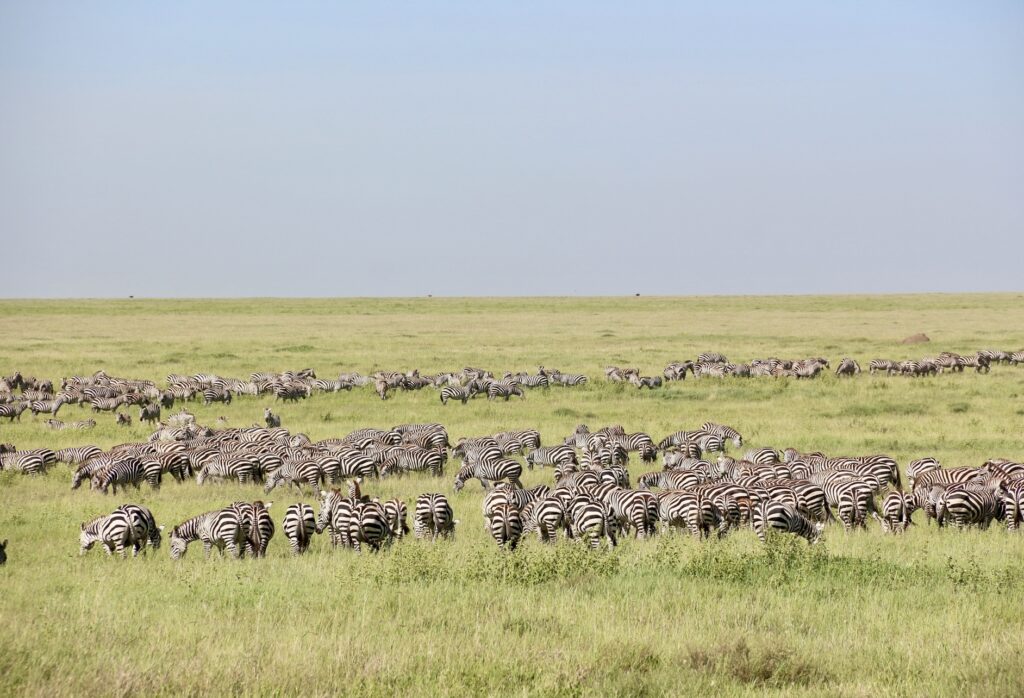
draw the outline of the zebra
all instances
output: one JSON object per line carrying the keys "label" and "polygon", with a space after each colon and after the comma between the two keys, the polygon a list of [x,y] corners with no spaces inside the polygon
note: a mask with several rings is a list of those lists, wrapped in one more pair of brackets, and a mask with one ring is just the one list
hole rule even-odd
{"label": "zebra", "polygon": [[218,479],[238,479],[239,484],[244,484],[254,479],[255,469],[252,461],[248,458],[225,456],[215,458],[207,463],[201,468],[196,477],[196,485],[202,485],[209,476]]}
{"label": "zebra", "polygon": [[[562,529],[568,538],[572,538],[571,520],[561,500],[556,497],[541,498],[531,502],[532,508],[532,529],[537,531],[539,539],[544,543],[553,542],[556,538],[558,529]],[[526,533],[526,524],[524,520],[524,533]]]}
{"label": "zebra", "polygon": [[476,390],[466,387],[455,385],[450,385],[442,388],[439,393],[440,400],[443,405],[447,405],[449,400],[459,400],[465,405],[469,399],[476,395]]}
{"label": "zebra", "polygon": [[1018,531],[1024,521],[1024,479],[1021,480],[1017,480],[1007,485],[1002,497],[1004,514],[1004,520],[1009,531]]}
{"label": "zebra", "polygon": [[44,474],[46,465],[44,457],[42,454],[30,451],[14,451],[16,452],[0,455],[0,470],[18,470],[25,474],[34,476]]}
{"label": "zebra", "polygon": [[519,386],[515,385],[509,385],[498,382],[492,382],[487,389],[487,400],[492,401],[496,398],[503,398],[507,402],[512,395],[525,399],[525,394]]}
{"label": "zebra", "polygon": [[909,462],[906,469],[906,473],[908,481],[908,486],[911,491],[915,489],[917,479],[924,473],[942,469],[941,463],[937,460],[931,457],[926,457]]}
{"label": "zebra", "polygon": [[729,426],[708,421],[704,423],[699,430],[719,435],[724,439],[731,440],[733,444],[736,448],[740,448],[743,443],[742,435],[735,429]]}
{"label": "zebra", "polygon": [[133,530],[133,556],[137,555],[139,551],[143,549],[147,543],[155,550],[159,549],[161,542],[161,532],[164,527],[157,525],[151,511],[144,506],[133,504],[124,504],[117,509],[128,514]]}
{"label": "zebra", "polygon": [[60,397],[54,400],[35,400],[29,403],[29,408],[34,418],[40,413],[47,413],[56,416],[60,408],[65,402],[64,398]]}
{"label": "zebra", "polygon": [[393,472],[429,471],[435,477],[442,477],[446,455],[443,451],[432,449],[426,449],[411,445],[390,447],[386,452],[381,467],[381,476]]}
{"label": "zebra", "polygon": [[204,557],[209,558],[212,548],[216,547],[223,555],[225,550],[236,559],[242,555],[246,541],[246,537],[242,527],[242,523],[238,510],[230,506],[223,509],[210,511],[191,518],[174,527],[169,535],[171,560],[178,560],[185,554],[189,543],[198,540],[203,541]]}
{"label": "zebra", "polygon": [[286,482],[290,486],[295,486],[301,494],[303,483],[308,484],[312,492],[318,492],[320,483],[324,478],[324,473],[318,462],[307,460],[305,461],[289,461],[268,476],[264,488],[265,493],[269,493],[278,485]]}
{"label": "zebra", "polygon": [[449,539],[454,539],[455,527],[458,522],[454,517],[452,508],[445,495],[438,493],[422,493],[417,498],[414,513],[414,534],[417,539],[422,539],[429,535],[434,543],[438,537]]}
{"label": "zebra", "polygon": [[945,489],[936,503],[936,517],[939,527],[944,526],[948,519],[958,530],[970,525],[977,525],[983,529],[987,528],[992,520],[997,516],[1000,506],[1001,494],[999,484],[977,488],[961,484],[955,484]]}
{"label": "zebra", "polygon": [[118,509],[108,515],[100,516],[81,524],[80,537],[80,555],[84,555],[89,550],[98,542],[101,543],[108,556],[112,556],[116,551],[123,558],[127,558],[127,547],[132,546],[135,550],[135,530],[130,512]]}
{"label": "zebra", "polygon": [[394,531],[389,524],[386,509],[377,500],[357,503],[349,523],[349,537],[353,548],[359,552],[365,544],[374,552],[379,551],[382,546],[390,542],[394,535]]}
{"label": "zebra", "polygon": [[791,533],[802,537],[812,544],[818,540],[824,528],[824,523],[813,523],[798,512],[792,505],[770,500],[766,500],[755,506],[753,510],[753,524],[756,534],[762,543],[766,542],[768,531],[772,530]]}
{"label": "zebra", "polygon": [[845,356],[840,362],[835,371],[835,376],[853,376],[858,374],[862,371],[859,365],[854,359]]}
{"label": "zebra", "polygon": [[352,497],[346,498],[337,487],[329,491],[320,490],[320,512],[317,518],[316,532],[321,533],[328,528],[330,532],[330,539],[332,546],[343,545],[347,547],[351,546],[350,539],[350,525],[355,505],[359,501]]}
{"label": "zebra", "polygon": [[268,429],[272,429],[276,427],[281,427],[281,418],[270,411],[270,407],[263,407],[263,421],[265,422]]}
{"label": "zebra", "polygon": [[565,463],[570,463],[574,464],[578,463],[578,459],[574,450],[568,446],[564,445],[558,445],[546,447],[538,447],[531,451],[526,456],[526,464],[531,471],[535,465],[555,465]]}
{"label": "zebra", "polygon": [[610,483],[605,483],[597,486],[594,491],[604,503],[608,505],[623,530],[633,527],[635,537],[644,538],[655,533],[656,528],[655,523],[658,518],[658,506],[657,499],[651,492],[640,490],[629,490]]}
{"label": "zebra", "polygon": [[308,550],[313,534],[317,532],[317,523],[313,508],[309,505],[304,503],[297,503],[290,506],[286,511],[282,527],[286,538],[288,539],[292,556],[302,555]]}
{"label": "zebra", "polygon": [[8,418],[10,423],[17,419],[20,423],[21,414],[27,407],[27,403],[23,402],[14,402],[16,403],[0,404],[0,418]]}
{"label": "zebra", "polygon": [[140,409],[139,416],[139,422],[149,422],[151,425],[160,420],[161,413],[159,404],[154,403],[149,403]]}
{"label": "zebra", "polygon": [[761,447],[763,448],[749,450],[744,455],[742,460],[761,465],[772,465],[781,463],[782,459],[777,451],[770,447]]}
{"label": "zebra", "polygon": [[385,501],[383,505],[386,515],[386,519],[392,535],[400,539],[410,532],[407,521],[407,507],[404,501],[396,498]]}
{"label": "zebra", "polygon": [[912,522],[911,514],[915,506],[913,497],[900,491],[891,491],[883,498],[881,515],[879,522],[883,530],[895,534],[903,533]]}
{"label": "zebra", "polygon": [[146,480],[155,489],[159,489],[159,469],[155,475],[147,473],[147,469],[142,461],[137,458],[127,458],[112,463],[94,475],[92,479],[92,488],[107,494],[110,487],[116,495],[118,485],[131,485],[139,490],[142,481]]}
{"label": "zebra", "polygon": [[273,503],[257,500],[250,504],[242,502],[236,502],[233,506],[245,505],[248,512],[246,523],[243,527],[246,531],[246,537],[245,552],[255,557],[266,557],[266,551],[275,532],[275,526],[269,510]]}
{"label": "zebra", "polygon": [[84,445],[86,446],[72,447],[62,449],[56,452],[57,460],[64,463],[78,465],[101,455],[102,451],[97,446],[91,445]]}
{"label": "zebra", "polygon": [[697,363],[716,363],[723,364],[728,363],[728,359],[720,353],[714,352],[706,352],[698,355],[697,359]]}
{"label": "zebra", "polygon": [[898,373],[900,369],[899,362],[885,359],[876,359],[871,360],[869,363],[869,373],[873,374],[877,372],[883,371],[890,375],[894,373]]}
{"label": "zebra", "polygon": [[524,449],[535,449],[541,447],[541,438],[540,434],[537,430],[529,429],[523,430],[501,432],[492,436],[496,441],[502,439],[513,439],[519,442]]}
{"label": "zebra", "polygon": [[519,510],[507,504],[498,504],[492,510],[489,525],[490,533],[500,548],[507,548],[511,551],[515,551],[523,532],[523,522]]}
{"label": "zebra", "polygon": [[557,371],[552,371],[547,374],[548,379],[558,385],[573,387],[585,385],[589,380],[586,375],[578,374],[564,374]]}
{"label": "zebra", "polygon": [[513,487],[522,488],[520,477],[522,473],[522,465],[516,461],[504,459],[494,461],[480,462],[463,465],[457,473],[454,484],[455,492],[461,491],[465,484],[466,480],[475,478],[480,480],[486,490],[489,481],[507,480]]}
{"label": "zebra", "polygon": [[614,548],[617,544],[614,518],[606,506],[600,501],[584,494],[573,496],[569,503],[568,509],[572,523],[572,528],[575,538],[586,541],[591,550],[598,548],[602,537],[608,538],[609,548]]}
{"label": "zebra", "polygon": [[232,394],[229,389],[209,387],[202,390],[204,405],[208,406],[214,402],[222,402],[229,405],[232,401]]}

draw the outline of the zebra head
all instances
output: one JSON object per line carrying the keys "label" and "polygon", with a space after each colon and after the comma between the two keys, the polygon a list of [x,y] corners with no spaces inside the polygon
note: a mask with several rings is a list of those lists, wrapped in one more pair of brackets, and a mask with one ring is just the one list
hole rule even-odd
{"label": "zebra head", "polygon": [[265,493],[271,492],[279,483],[283,478],[281,471],[283,466],[273,472],[267,479],[264,489]]}
{"label": "zebra head", "polygon": [[825,527],[824,523],[819,521],[814,524],[814,529],[809,540],[810,544],[814,544],[820,540]]}
{"label": "zebra head", "polygon": [[95,545],[100,539],[100,536],[90,530],[86,523],[81,523],[80,542],[80,555],[83,555]]}
{"label": "zebra head", "polygon": [[202,485],[205,481],[208,476],[208,472],[207,467],[204,466],[199,472],[196,476],[196,485]]}
{"label": "zebra head", "polygon": [[178,528],[175,526],[170,535],[170,556],[172,560],[177,560],[185,555],[187,548],[187,541],[179,535]]}

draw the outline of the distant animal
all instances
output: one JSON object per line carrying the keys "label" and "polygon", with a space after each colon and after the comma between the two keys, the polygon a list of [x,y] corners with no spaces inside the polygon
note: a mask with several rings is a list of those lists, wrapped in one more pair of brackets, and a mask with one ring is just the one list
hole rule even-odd
{"label": "distant animal", "polygon": [[8,539],[4,539],[4,541],[0,545],[0,565],[6,564],[7,559],[6,548],[8,543]]}
{"label": "distant animal", "polygon": [[131,416],[125,413],[118,413],[116,416],[116,424],[119,426],[130,426],[132,422]]}

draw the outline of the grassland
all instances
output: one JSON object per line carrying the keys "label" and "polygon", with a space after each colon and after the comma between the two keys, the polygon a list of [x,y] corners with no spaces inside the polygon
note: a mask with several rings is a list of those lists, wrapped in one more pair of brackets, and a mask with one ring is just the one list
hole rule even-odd
{"label": "grassland", "polygon": [[[1015,695],[1023,692],[1024,540],[1000,530],[953,533],[920,525],[901,538],[884,537],[877,528],[849,535],[831,527],[819,547],[781,537],[762,547],[749,532],[708,544],[671,536],[592,554],[565,543],[545,549],[532,539],[513,555],[499,553],[481,527],[481,491],[473,483],[461,494],[426,476],[370,484],[370,492],[410,499],[423,490],[449,492],[461,522],[456,542],[434,546],[407,540],[378,556],[332,553],[321,539],[306,558],[291,560],[279,538],[264,561],[203,560],[198,548],[176,564],[165,553],[126,563],[78,553],[78,522],[113,508],[121,499],[69,488],[69,470],[60,466],[41,479],[0,473],[0,538],[10,538],[9,563],[0,570],[0,695],[395,694],[679,695],[684,693],[812,695]],[[907,358],[935,352],[1024,347],[1024,295],[930,295],[883,297],[146,301],[0,301],[0,369],[54,377],[97,370],[160,380],[169,372],[211,371],[226,375],[312,366],[324,377],[344,370],[488,368],[534,370],[538,364],[599,376],[606,364],[636,365],[655,374],[669,361],[716,349],[739,361],[769,354]],[[538,427],[547,443],[568,434],[578,424],[618,423],[656,436],[713,418],[741,429],[749,443],[849,454],[885,451],[901,461],[932,454],[949,466],[976,464],[991,456],[1023,458],[1024,369],[997,365],[989,375],[947,375],[915,380],[862,375],[856,379],[687,381],[653,393],[597,382],[580,389],[531,392],[525,401],[440,406],[434,391],[399,393],[383,404],[371,391],[319,396],[277,409],[287,427],[318,439],[371,425],[440,420],[454,437],[521,427]],[[239,498],[260,497],[252,487],[170,485],[124,498],[146,504],[166,525]],[[106,415],[89,434],[51,433],[26,413],[21,422],[0,424],[0,440],[23,448],[141,440],[147,429],[118,430]],[[235,427],[258,422],[267,399],[240,398],[232,406],[191,407],[203,423],[224,414]],[[277,521],[296,494],[273,493]],[[900,338],[926,331],[932,344],[906,347]],[[526,474],[526,485],[550,480],[547,469]],[[60,417],[78,418],[75,405]]]}

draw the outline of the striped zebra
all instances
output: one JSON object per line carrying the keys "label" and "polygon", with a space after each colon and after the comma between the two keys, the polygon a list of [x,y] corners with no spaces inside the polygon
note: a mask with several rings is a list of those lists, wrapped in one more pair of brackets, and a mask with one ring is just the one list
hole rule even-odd
{"label": "striped zebra", "polygon": [[961,484],[956,484],[944,489],[936,504],[936,521],[941,528],[948,523],[959,529],[973,525],[986,529],[999,512],[1001,496],[998,485],[977,487]]}
{"label": "striped zebra", "polygon": [[265,557],[267,549],[276,529],[269,511],[272,503],[258,500],[251,503],[243,502],[236,502],[232,505],[239,512],[246,539],[244,552],[256,558]]}
{"label": "striped zebra", "polygon": [[507,402],[511,396],[515,395],[525,400],[525,394],[521,388],[517,385],[511,385],[498,382],[492,382],[487,389],[487,398],[490,402],[497,398],[502,398]]}
{"label": "striped zebra", "polygon": [[706,352],[698,355],[697,360],[698,363],[718,363],[723,364],[728,363],[728,359],[720,353],[714,352]]}
{"label": "striped zebra", "polygon": [[926,457],[911,461],[906,468],[906,474],[908,481],[908,486],[911,491],[915,488],[916,482],[924,473],[942,469],[941,463],[937,459],[930,457]]}
{"label": "striped zebra", "polygon": [[96,421],[92,419],[67,423],[54,419],[48,419],[45,423],[46,427],[54,431],[75,430],[88,430],[96,427]]}
{"label": "striped zebra", "polygon": [[357,503],[349,523],[349,537],[353,548],[360,553],[365,545],[375,552],[379,551],[382,546],[390,542],[394,535],[394,531],[389,524],[386,508],[379,501],[371,501]]}
{"label": "striped zebra", "polygon": [[697,493],[689,490],[668,490],[657,495],[656,500],[658,504],[658,518],[664,524],[666,531],[675,528],[687,528],[694,537],[704,537],[705,529],[702,525],[702,517],[701,507],[703,498]]}
{"label": "striped zebra", "polygon": [[536,464],[542,467],[546,465],[555,465],[563,463],[578,463],[577,455],[571,447],[564,445],[555,445],[557,446],[538,447],[526,454],[526,461],[528,468],[532,470]]}
{"label": "striped zebra", "polygon": [[744,455],[742,460],[761,465],[771,465],[781,463],[782,459],[778,451],[770,447],[764,447],[756,449],[748,450]]}
{"label": "striped zebra", "polygon": [[54,400],[35,400],[29,403],[29,409],[34,417],[41,413],[46,413],[56,417],[60,408],[66,401],[62,398],[58,398]]}
{"label": "striped zebra", "polygon": [[351,547],[350,532],[350,524],[355,511],[355,506],[358,500],[351,497],[346,498],[340,489],[334,487],[331,491],[320,491],[320,512],[317,518],[317,533],[321,533],[325,530],[329,530],[331,544],[335,547],[342,545],[346,547]]}
{"label": "striped zebra", "polygon": [[651,492],[639,490],[630,490],[608,483],[598,484],[594,492],[611,510],[623,531],[627,531],[632,527],[636,538],[645,538],[656,533],[656,522],[658,518],[658,506],[657,499]]}
{"label": "striped zebra", "polygon": [[669,381],[684,380],[687,372],[693,373],[693,367],[694,365],[692,361],[687,361],[683,362],[672,362],[664,369],[663,374],[664,378]]}
{"label": "striped zebra", "polygon": [[520,480],[522,472],[522,465],[516,461],[505,459],[501,459],[493,461],[464,464],[457,473],[454,483],[455,492],[461,491],[468,479],[479,479],[485,489],[489,487],[489,482],[507,480],[513,487],[522,488]]}
{"label": "striped zebra", "polygon": [[147,481],[155,489],[159,489],[159,470],[155,475],[151,472],[147,473],[147,469],[142,461],[137,458],[127,458],[115,461],[95,474],[92,479],[92,489],[101,491],[106,495],[111,487],[115,495],[119,485],[123,487],[129,484],[138,490],[143,481]]}
{"label": "striped zebra", "polygon": [[392,535],[396,538],[400,539],[409,533],[410,530],[407,522],[407,506],[403,500],[395,498],[384,501],[383,505],[386,515],[386,519]]}
{"label": "striped zebra", "polygon": [[21,415],[27,407],[27,403],[21,402],[16,402],[14,403],[0,404],[0,418],[8,418],[10,423],[16,419],[20,422]]}
{"label": "striped zebra", "polygon": [[232,394],[230,390],[219,388],[207,387],[202,392],[204,405],[208,406],[215,402],[221,402],[227,405],[232,402]]}
{"label": "striped zebra", "polygon": [[117,509],[109,515],[100,516],[81,524],[80,537],[80,555],[83,555],[97,543],[101,543],[108,556],[118,553],[122,558],[126,558],[128,546],[135,549],[135,530],[130,513],[121,509]]}
{"label": "striped zebra", "polygon": [[317,532],[317,521],[312,507],[304,503],[297,503],[292,505],[286,510],[282,527],[286,538],[288,539],[292,556],[302,555],[308,550],[313,534]]}
{"label": "striped zebra", "polygon": [[849,357],[844,357],[838,365],[835,371],[835,376],[854,376],[860,373],[861,369],[858,363],[853,359]]}
{"label": "striped zebra", "polygon": [[874,373],[883,371],[890,375],[894,373],[898,373],[900,370],[899,362],[885,359],[872,359],[869,363],[869,373],[874,374]]}
{"label": "striped zebra", "polygon": [[434,449],[426,449],[411,445],[391,447],[387,450],[381,467],[381,477],[392,473],[401,474],[411,472],[418,472],[429,471],[432,476],[439,477],[443,476],[444,465],[446,460],[446,455],[443,451]]}
{"label": "striped zebra", "polygon": [[607,538],[610,548],[616,547],[617,543],[614,518],[609,509],[600,501],[587,495],[581,494],[573,497],[568,504],[568,509],[575,538],[585,541],[591,549],[598,549],[602,538]]}
{"label": "striped zebra", "polygon": [[417,539],[423,539],[429,535],[433,543],[440,537],[448,539],[454,539],[455,527],[458,523],[454,516],[452,507],[445,495],[438,493],[422,493],[417,498],[414,513],[414,534]]}
{"label": "striped zebra", "polygon": [[491,516],[488,523],[490,532],[499,547],[507,548],[511,551],[515,551],[523,532],[523,522],[519,510],[507,504],[499,504],[492,509]]}
{"label": "striped zebra", "polygon": [[251,459],[243,457],[224,456],[215,458],[206,463],[199,471],[196,476],[196,484],[201,485],[209,478],[220,480],[238,479],[239,484],[244,484],[253,480],[255,476],[255,469]]}
{"label": "striped zebra", "polygon": [[39,453],[31,451],[16,451],[11,453],[0,454],[0,470],[16,470],[28,475],[39,475],[44,474],[46,465],[44,456]]}
{"label": "striped zebra", "polygon": [[1017,480],[1007,485],[1002,497],[1004,514],[1004,520],[1009,531],[1018,531],[1024,523],[1024,479],[1021,480]]}
{"label": "striped zebra", "polygon": [[97,446],[91,445],[83,445],[85,446],[71,447],[63,449],[56,452],[58,461],[64,463],[78,465],[101,455],[102,451]]}
{"label": "striped zebra", "polygon": [[582,374],[564,374],[557,371],[553,371],[547,374],[548,379],[555,384],[570,387],[585,385],[589,380],[587,376]]}
{"label": "striped zebra", "polygon": [[[530,531],[535,530],[542,543],[550,543],[555,541],[559,529],[563,530],[567,538],[572,539],[573,535],[570,516],[561,500],[556,497],[541,498],[532,502],[531,522]],[[527,525],[524,519],[524,534],[527,533]]]}
{"label": "striped zebra", "polygon": [[672,470],[666,471],[662,470],[643,474],[637,480],[637,489],[647,490],[654,486],[663,490],[688,489],[703,483],[706,479],[696,472],[688,470]]}
{"label": "striped zebra", "polygon": [[238,510],[230,506],[223,509],[215,510],[193,517],[174,527],[169,538],[171,560],[178,560],[186,553],[188,544],[197,540],[202,541],[205,557],[209,558],[212,549],[216,547],[223,555],[225,550],[233,557],[237,559],[243,554],[246,538]]}
{"label": "striped zebra", "polygon": [[743,443],[742,435],[735,429],[729,426],[708,421],[703,424],[699,430],[715,434],[720,436],[724,439],[730,440],[736,448],[740,448]]}
{"label": "striped zebra", "polygon": [[914,506],[914,500],[912,496],[899,491],[890,491],[882,501],[880,523],[883,531],[895,534],[904,533],[911,523],[911,516]]}
{"label": "striped zebra", "polygon": [[520,430],[501,432],[494,435],[493,438],[497,441],[501,439],[513,439],[519,442],[524,449],[535,449],[541,447],[541,438],[540,433],[536,430],[528,429],[526,430]]}
{"label": "striped zebra", "polygon": [[289,460],[267,477],[264,488],[265,493],[271,492],[276,486],[286,483],[290,487],[295,486],[301,495],[303,484],[308,484],[313,493],[319,491],[321,482],[324,478],[324,474],[318,462],[309,460],[301,461],[293,461]]}
{"label": "striped zebra", "polygon": [[117,509],[127,514],[131,523],[133,532],[132,538],[133,550],[133,556],[137,556],[140,551],[144,549],[147,543],[155,550],[159,549],[161,542],[161,532],[164,526],[157,526],[152,512],[146,507],[134,504],[124,504]]}
{"label": "striped zebra", "polygon": [[802,537],[812,544],[818,540],[825,525],[821,523],[813,523],[799,513],[793,506],[774,501],[766,500],[755,506],[753,512],[753,526],[756,533],[761,542],[766,542],[769,530],[791,533]]}
{"label": "striped zebra", "polygon": [[476,390],[461,386],[455,385],[450,385],[442,388],[439,393],[440,400],[443,405],[447,405],[449,400],[459,400],[462,404],[466,404],[469,399],[476,395]]}
{"label": "striped zebra", "polygon": [[519,373],[514,377],[518,384],[521,386],[529,388],[542,387],[546,388],[550,386],[550,381],[548,377],[540,374],[534,375],[523,373]]}

